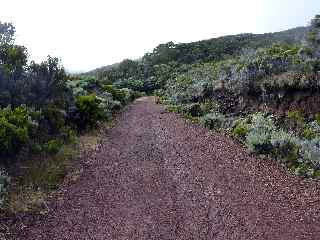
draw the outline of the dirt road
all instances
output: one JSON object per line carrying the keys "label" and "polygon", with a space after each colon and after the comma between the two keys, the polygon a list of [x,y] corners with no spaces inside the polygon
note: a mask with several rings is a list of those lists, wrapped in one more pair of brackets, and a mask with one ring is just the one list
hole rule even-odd
{"label": "dirt road", "polygon": [[113,129],[109,130],[98,151],[80,162],[84,171],[75,183],[64,185],[59,191],[63,193],[49,205],[51,211],[46,217],[25,228],[16,238],[21,239],[76,239],[114,240],[155,239],[219,239],[223,240],[232,239],[240,240],[259,239],[320,239],[320,184],[291,176],[270,160],[259,160],[247,153],[243,147],[228,137],[215,133],[211,133],[202,127],[188,123],[177,115],[165,112],[161,106],[154,104],[153,98],[141,98],[134,103],[119,117],[119,121]]}

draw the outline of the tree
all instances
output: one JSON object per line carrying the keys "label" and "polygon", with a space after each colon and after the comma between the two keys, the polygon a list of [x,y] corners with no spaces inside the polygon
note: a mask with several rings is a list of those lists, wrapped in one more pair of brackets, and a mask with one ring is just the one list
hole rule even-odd
{"label": "tree", "polygon": [[14,26],[10,23],[0,23],[0,108],[10,104],[16,105],[15,104],[21,97],[21,90],[24,86],[20,86],[21,80],[24,79],[24,74],[27,63],[28,54],[26,49],[24,46],[14,45],[14,36],[15,30]]}
{"label": "tree", "polygon": [[48,56],[48,60],[39,64],[32,62],[31,63],[27,72],[26,73],[26,78],[25,95],[29,97],[27,97],[26,102],[32,105],[38,106],[42,106],[50,103],[54,103],[57,105],[61,105],[61,102],[64,102],[64,97],[66,90],[66,74],[64,68],[60,64],[59,59]]}
{"label": "tree", "polygon": [[10,23],[5,23],[7,22],[2,23],[0,20],[0,44],[8,44],[13,42],[14,38],[15,31],[15,27]]}
{"label": "tree", "polygon": [[150,63],[153,65],[162,64],[166,64],[172,61],[175,61],[177,56],[177,53],[176,46],[173,42],[169,42],[167,43],[158,45],[153,51],[152,53],[149,53],[145,55],[143,59],[145,63]]}

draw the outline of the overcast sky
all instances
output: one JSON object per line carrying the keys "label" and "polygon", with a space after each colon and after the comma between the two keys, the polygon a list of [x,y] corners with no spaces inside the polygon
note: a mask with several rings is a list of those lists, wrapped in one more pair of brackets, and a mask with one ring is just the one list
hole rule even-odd
{"label": "overcast sky", "polygon": [[138,58],[161,43],[172,41],[176,43],[195,41],[225,35],[248,32],[259,33],[279,31],[294,27],[307,25],[313,16],[320,13],[320,0],[53,0],[0,0],[0,22],[12,22],[16,27],[16,35],[17,43],[25,45],[29,49],[30,58],[39,62],[49,55],[59,57],[68,71],[84,71],[118,62],[125,58]]}

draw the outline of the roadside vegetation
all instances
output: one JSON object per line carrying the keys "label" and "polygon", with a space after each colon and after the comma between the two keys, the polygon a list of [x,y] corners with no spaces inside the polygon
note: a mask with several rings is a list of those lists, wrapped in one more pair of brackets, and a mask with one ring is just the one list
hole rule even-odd
{"label": "roadside vegetation", "polygon": [[15,28],[11,23],[0,23],[0,208],[15,212],[32,210],[42,204],[47,193],[55,189],[61,182],[84,146],[94,146],[100,134],[91,134],[98,129],[103,129],[122,108],[144,93],[157,95],[157,102],[166,105],[168,110],[179,113],[193,122],[198,123],[212,130],[226,131],[245,145],[250,152],[269,156],[288,168],[293,173],[300,176],[316,178],[320,177],[320,15],[316,15],[309,26],[277,33],[256,35],[252,34],[243,34],[190,43],[176,44],[172,42],[161,44],[138,60],[127,59],[117,64],[97,69],[86,74],[72,75],[67,74],[58,58],[49,57],[41,63],[30,62],[26,47],[15,44],[14,40]]}
{"label": "roadside vegetation", "polygon": [[246,146],[250,152],[263,155],[269,156],[287,168],[293,173],[300,176],[318,178],[320,174],[320,98],[319,90],[320,84],[320,15],[316,15],[309,26],[276,33],[259,35],[249,34],[243,34],[184,44],[175,44],[171,42],[160,45],[139,60],[125,60],[118,64],[98,69],[87,74],[95,76],[102,81],[108,82],[120,87],[127,87],[159,96],[156,101],[166,105],[168,110],[179,113],[193,122],[199,123],[213,130],[227,131]]}
{"label": "roadside vegetation", "polygon": [[[93,77],[79,76],[72,76],[66,73],[58,58],[49,57],[39,64],[29,60],[27,49],[23,46],[17,45],[14,40],[15,28],[11,23],[0,23],[0,210],[8,210],[12,212],[29,211],[40,206],[47,193],[55,189],[63,179],[79,154],[80,148],[89,138],[83,136],[90,136],[97,128],[102,129],[112,120],[113,115],[142,94],[133,90],[116,88],[111,84],[107,85]],[[93,134],[92,138],[98,138],[98,134]]]}
{"label": "roadside vegetation", "polygon": [[316,16],[312,21],[303,43],[290,45],[285,43],[278,43],[252,51],[247,51],[236,57],[217,62],[192,65],[186,72],[168,80],[166,86],[157,92],[162,103],[167,104],[169,110],[180,113],[201,123],[206,127],[215,130],[226,130],[245,145],[250,152],[269,156],[288,168],[293,173],[300,176],[318,178],[320,177],[320,122],[319,116],[320,58],[319,52],[320,46],[320,16]]}

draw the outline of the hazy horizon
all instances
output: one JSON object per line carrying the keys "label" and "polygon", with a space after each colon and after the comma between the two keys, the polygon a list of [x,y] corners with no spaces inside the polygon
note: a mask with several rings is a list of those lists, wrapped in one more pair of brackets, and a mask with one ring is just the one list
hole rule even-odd
{"label": "hazy horizon", "polygon": [[61,1],[34,0],[26,1],[11,0],[3,2],[0,11],[0,22],[12,22],[16,28],[16,43],[24,45],[28,48],[30,59],[40,62],[48,55],[59,57],[67,70],[73,72],[87,71],[118,62],[126,58],[135,59],[150,51],[159,44],[171,41],[176,43],[183,42],[190,42],[222,36],[243,33],[259,33],[276,32],[296,27],[308,25],[310,19],[320,11],[320,1],[310,0],[301,1],[295,0],[285,0],[281,1],[271,0],[248,0],[244,2],[228,0],[222,1],[205,0],[191,1],[170,1],[166,0],[160,1],[143,0],[136,2],[123,0],[101,1],[97,0],[85,1]]}

